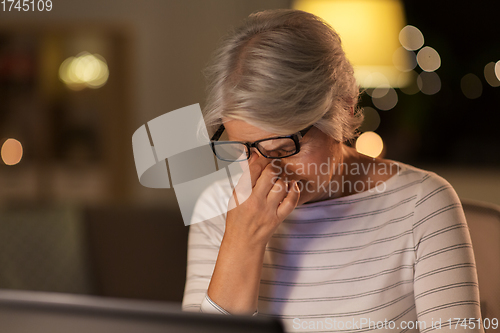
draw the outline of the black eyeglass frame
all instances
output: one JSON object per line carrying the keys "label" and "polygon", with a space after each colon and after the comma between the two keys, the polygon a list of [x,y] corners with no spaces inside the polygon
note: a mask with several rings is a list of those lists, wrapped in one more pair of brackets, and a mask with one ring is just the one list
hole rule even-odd
{"label": "black eyeglass frame", "polygon": [[[247,156],[246,160],[250,159],[251,149],[253,146],[258,150],[261,155],[267,158],[278,159],[289,157],[298,154],[300,151],[300,141],[305,135],[313,126],[312,125],[294,134],[285,136],[280,136],[274,137],[258,140],[252,143],[251,142],[231,141],[224,141],[224,144],[233,143],[237,143],[244,144],[247,148]],[[290,138],[294,141],[296,149],[294,153],[284,156],[280,157],[270,157],[261,152],[261,151],[257,145],[262,142],[272,140],[279,139],[283,138]],[[215,150],[215,146],[225,129],[224,125],[222,123],[214,134],[211,139],[210,145],[213,152],[218,159],[225,161],[233,162],[244,161],[243,159],[233,161],[221,158],[217,154]]]}

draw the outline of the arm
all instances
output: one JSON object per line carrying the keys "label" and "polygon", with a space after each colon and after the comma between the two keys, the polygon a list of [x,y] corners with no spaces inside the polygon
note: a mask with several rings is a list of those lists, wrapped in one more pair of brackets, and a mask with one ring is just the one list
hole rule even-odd
{"label": "arm", "polygon": [[[413,227],[413,232],[416,255],[414,269],[414,285],[416,309],[419,321],[425,321],[425,328],[421,328],[421,332],[428,332],[440,329],[437,323],[441,322],[441,328],[456,330],[463,332],[483,332],[482,326],[478,329],[480,317],[479,292],[473,251],[465,216],[459,199],[455,191],[447,181],[435,174],[431,173],[430,177],[425,177],[422,181],[421,191],[417,197]],[[466,323],[466,327],[459,325]]]}
{"label": "arm", "polygon": [[217,261],[208,291],[209,298],[214,300],[230,313],[251,314],[257,312],[257,301],[259,290],[261,272],[265,250],[265,246],[257,246],[253,248],[247,244],[241,243],[226,236],[222,242]]}
{"label": "arm", "polygon": [[[188,254],[187,275],[182,307],[184,311],[196,311],[220,314],[231,314],[216,303],[208,296],[207,291],[221,247],[221,242],[224,232],[224,224],[225,218],[220,216],[201,223],[194,224],[190,226],[188,242]],[[239,271],[246,272],[247,267],[239,268],[231,266],[237,272]],[[236,264],[241,264],[237,260]],[[257,311],[252,314],[257,314]],[[219,257],[224,258],[224,256]]]}
{"label": "arm", "polygon": [[277,174],[267,159],[258,160],[255,153],[249,161],[249,166],[239,180],[229,204],[226,222],[226,229],[208,291],[208,297],[228,312],[236,314],[251,314],[257,312],[257,306],[262,266],[266,245],[277,228],[296,206],[299,199],[299,190],[297,185],[293,184],[291,189],[287,194],[285,182],[276,178]]}
{"label": "arm", "polygon": [[[273,182],[274,174],[268,161],[264,165],[255,163],[255,159],[250,159],[250,166],[242,175],[231,198],[225,222],[221,228],[221,216],[217,217],[217,221],[211,220],[191,225],[189,241],[187,279],[183,304],[183,308],[215,313],[256,314],[261,271],[266,244],[278,226],[297,204],[299,197],[298,185],[294,185],[291,191],[287,194],[285,184],[280,180]],[[245,184],[251,185],[250,189]]]}
{"label": "arm", "polygon": [[[183,311],[192,311],[196,312],[203,311],[201,308],[202,303],[206,303],[205,298],[217,257],[224,231],[224,225],[225,217],[221,215],[200,223],[192,224],[189,228],[187,260],[186,281],[182,305]],[[209,206],[205,207],[202,202],[198,202],[195,212],[202,213],[213,208]],[[211,311],[205,307],[205,312],[219,312],[215,308]]]}

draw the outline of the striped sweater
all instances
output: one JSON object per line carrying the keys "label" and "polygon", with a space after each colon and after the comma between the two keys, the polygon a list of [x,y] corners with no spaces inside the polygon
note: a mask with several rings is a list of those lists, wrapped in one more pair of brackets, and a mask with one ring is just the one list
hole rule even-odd
{"label": "striped sweater", "polygon": [[[448,182],[437,174],[402,163],[392,161],[400,166],[400,172],[372,190],[334,199],[298,206],[280,225],[266,247],[258,300],[258,316],[276,316],[282,319],[287,332],[364,332],[382,328],[397,332],[428,332],[440,329],[454,329],[465,332],[472,331],[462,325],[464,318],[480,319],[479,296],[473,251],[464,213],[457,194]],[[190,226],[188,246],[187,276],[182,307],[186,311],[200,311],[229,314],[206,296],[225,227],[225,214]],[[195,214],[216,216],[215,211],[223,213],[232,189],[215,184],[207,190],[195,206]]]}

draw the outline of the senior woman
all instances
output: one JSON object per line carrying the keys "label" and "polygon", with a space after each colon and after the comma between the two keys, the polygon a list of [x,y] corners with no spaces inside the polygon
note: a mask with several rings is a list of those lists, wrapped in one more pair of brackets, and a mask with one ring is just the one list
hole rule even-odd
{"label": "senior woman", "polygon": [[[253,14],[224,40],[215,57],[211,70],[208,102],[203,111],[205,123],[212,132],[213,150],[218,158],[227,161],[243,161],[248,163],[234,189],[217,183],[210,187],[196,205],[194,214],[204,222],[191,225],[189,235],[187,278],[183,302],[183,310],[233,314],[255,314],[281,317],[288,331],[362,331],[382,328],[424,333],[438,328],[455,329],[457,321],[467,318],[467,331],[481,331],[479,297],[473,252],[464,214],[457,194],[446,180],[435,174],[400,162],[364,156],[345,143],[356,137],[356,131],[363,119],[361,110],[356,107],[359,91],[353,75],[353,70],[342,49],[340,39],[334,30],[314,15],[297,10],[273,10]],[[251,183],[251,193],[238,203],[238,191],[246,183]]]}

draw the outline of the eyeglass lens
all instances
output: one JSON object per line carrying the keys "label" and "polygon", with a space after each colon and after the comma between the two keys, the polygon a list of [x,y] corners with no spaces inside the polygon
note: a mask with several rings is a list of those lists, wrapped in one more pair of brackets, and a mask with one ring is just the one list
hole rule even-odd
{"label": "eyeglass lens", "polygon": [[218,158],[227,161],[239,161],[246,160],[248,155],[247,151],[247,147],[243,144],[238,143],[222,142],[218,142],[214,144],[214,149],[216,154]]}
{"label": "eyeglass lens", "polygon": [[[294,140],[290,138],[282,138],[278,139],[264,140],[256,145],[261,154],[267,157],[276,158],[280,158],[295,154],[297,149],[296,148]],[[241,143],[221,142],[216,142],[214,147],[217,157],[223,160],[230,161],[239,161],[246,160],[248,156],[247,146]]]}

